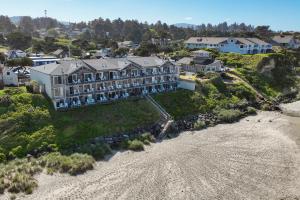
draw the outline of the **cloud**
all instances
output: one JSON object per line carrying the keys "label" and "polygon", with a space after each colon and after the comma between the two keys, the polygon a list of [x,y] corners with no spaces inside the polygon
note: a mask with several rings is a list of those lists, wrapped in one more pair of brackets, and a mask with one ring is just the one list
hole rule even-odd
{"label": "cloud", "polygon": [[188,21],[192,20],[194,18],[190,17],[185,17],[184,19]]}

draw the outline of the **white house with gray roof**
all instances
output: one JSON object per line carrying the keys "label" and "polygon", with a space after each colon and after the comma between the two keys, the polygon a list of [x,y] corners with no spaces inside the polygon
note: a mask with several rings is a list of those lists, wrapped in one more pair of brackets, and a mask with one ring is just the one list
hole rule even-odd
{"label": "white house with gray roof", "polygon": [[278,45],[282,47],[295,49],[300,48],[300,41],[295,39],[293,35],[277,35],[272,38],[272,39],[275,44],[273,45]]}
{"label": "white house with gray roof", "polygon": [[63,109],[98,103],[105,103],[133,96],[145,95],[149,93],[153,93],[176,90],[179,71],[175,65],[167,60],[164,60],[157,57],[128,57],[126,58],[107,58],[84,60],[78,60],[60,61],[46,65],[35,67],[31,69],[31,79],[36,81],[45,87],[45,91],[52,101],[56,109]]}
{"label": "white house with gray roof", "polygon": [[190,49],[210,48],[219,50],[221,52],[227,52],[244,54],[248,54],[267,53],[272,51],[272,45],[261,40],[257,38],[251,38],[229,37],[191,37],[191,38],[184,42],[186,47]]}

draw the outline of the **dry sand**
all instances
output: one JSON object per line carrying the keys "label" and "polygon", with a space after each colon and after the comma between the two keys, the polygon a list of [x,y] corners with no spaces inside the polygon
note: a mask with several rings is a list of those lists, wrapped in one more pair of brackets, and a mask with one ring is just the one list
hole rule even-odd
{"label": "dry sand", "polygon": [[235,124],[220,125],[200,131],[182,133],[179,137],[152,145],[143,152],[134,153],[129,151],[115,154],[109,161],[96,163],[95,169],[77,177],[72,177],[68,175],[58,175],[50,176],[42,174],[37,177],[40,186],[32,195],[19,197],[23,199],[33,199],[37,200],[48,199],[147,199],[258,199],[300,199],[300,118],[288,117],[275,112],[262,112],[255,116],[248,117]]}

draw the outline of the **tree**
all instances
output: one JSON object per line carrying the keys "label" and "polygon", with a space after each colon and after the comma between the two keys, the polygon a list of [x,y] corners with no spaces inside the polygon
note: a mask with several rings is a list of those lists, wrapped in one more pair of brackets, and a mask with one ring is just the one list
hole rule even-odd
{"label": "tree", "polygon": [[32,66],[33,64],[32,60],[30,58],[26,57],[22,58],[19,58],[7,60],[6,65],[10,67],[21,66],[23,67],[28,66]]}
{"label": "tree", "polygon": [[21,18],[20,22],[18,27],[20,31],[28,35],[32,35],[32,34],[34,31],[34,26],[32,18],[28,16],[25,16]]}
{"label": "tree", "polygon": [[139,48],[136,50],[135,55],[140,56],[149,56],[154,53],[158,53],[159,51],[157,46],[151,43],[146,42],[142,42]]}
{"label": "tree", "polygon": [[128,48],[119,48],[115,50],[113,54],[114,58],[115,57],[117,56],[122,57],[128,54],[129,50]]}
{"label": "tree", "polygon": [[0,18],[0,32],[7,33],[9,33],[16,29],[16,27],[11,21],[9,18],[9,17],[1,15]]}
{"label": "tree", "polygon": [[272,33],[272,32],[269,28],[271,27],[267,26],[258,26],[255,28],[255,32],[257,36],[263,39],[267,39],[271,37]]}
{"label": "tree", "polygon": [[47,32],[47,34],[50,38],[51,37],[55,38],[59,36],[59,34],[54,28],[50,28]]}
{"label": "tree", "polygon": [[10,47],[10,48],[15,49],[19,49],[24,50],[30,47],[31,45],[31,43],[32,37],[24,34],[20,32],[13,32],[7,35],[7,42]]}

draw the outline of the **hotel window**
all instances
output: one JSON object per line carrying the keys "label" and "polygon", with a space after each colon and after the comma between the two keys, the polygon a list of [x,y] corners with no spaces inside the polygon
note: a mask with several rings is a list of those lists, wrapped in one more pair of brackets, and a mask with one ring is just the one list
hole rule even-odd
{"label": "hotel window", "polygon": [[53,79],[54,85],[61,84],[62,84],[62,78],[59,76],[54,76]]}
{"label": "hotel window", "polygon": [[73,81],[77,81],[77,74],[72,74],[72,79]]}
{"label": "hotel window", "polygon": [[244,48],[244,45],[240,45],[240,48]]}
{"label": "hotel window", "polygon": [[84,80],[87,81],[91,81],[92,79],[92,74],[90,73],[85,73],[84,76]]}
{"label": "hotel window", "polygon": [[61,88],[54,88],[54,97],[58,97],[61,96]]}

